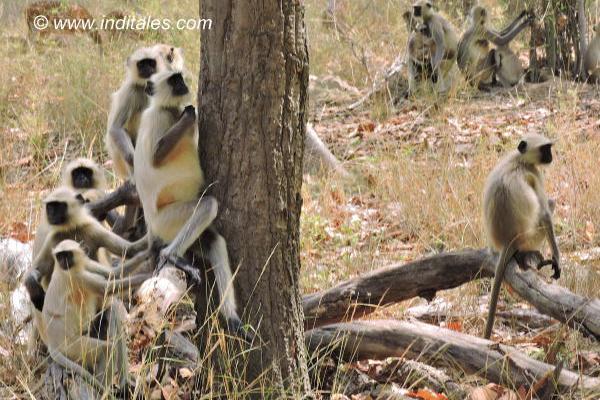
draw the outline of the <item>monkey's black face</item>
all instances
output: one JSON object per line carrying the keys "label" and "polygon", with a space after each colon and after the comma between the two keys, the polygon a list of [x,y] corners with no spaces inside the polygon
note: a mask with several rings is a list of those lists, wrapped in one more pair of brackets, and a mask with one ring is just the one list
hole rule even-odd
{"label": "monkey's black face", "polygon": [[413,6],[413,12],[414,16],[419,17],[423,16],[422,15],[422,8],[419,4],[419,6]]}
{"label": "monkey's black face", "polygon": [[184,80],[182,75],[179,73],[177,73],[172,75],[172,76],[168,78],[167,82],[172,89],[173,96],[181,96],[186,95],[190,92]]}
{"label": "monkey's black face", "polygon": [[72,170],[71,175],[73,187],[77,189],[86,189],[93,188],[94,181],[93,176],[93,172],[90,168],[84,167],[79,167]]}
{"label": "monkey's black face", "polygon": [[146,58],[137,62],[136,67],[137,65],[138,73],[139,77],[143,79],[149,79],[156,71],[157,64],[155,59],[150,58]]}
{"label": "monkey's black face", "polygon": [[63,251],[55,253],[55,257],[60,267],[64,270],[68,270],[74,266],[75,265],[74,260],[74,256],[72,251]]}
{"label": "monkey's black face", "polygon": [[552,162],[553,158],[551,149],[552,145],[553,144],[549,143],[540,147],[540,163],[544,164],[548,164]]}
{"label": "monkey's black face", "polygon": [[61,225],[66,223],[68,219],[68,206],[65,202],[55,201],[50,202],[46,203],[46,214],[48,222],[52,225]]}

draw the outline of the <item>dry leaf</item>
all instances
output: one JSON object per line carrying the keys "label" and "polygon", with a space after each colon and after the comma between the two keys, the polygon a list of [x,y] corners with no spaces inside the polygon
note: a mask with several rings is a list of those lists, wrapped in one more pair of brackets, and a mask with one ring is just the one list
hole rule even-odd
{"label": "dry leaf", "polygon": [[489,384],[484,387],[480,387],[473,390],[470,395],[469,400],[497,400],[504,393],[504,389],[500,386],[495,384]]}
{"label": "dry leaf", "polygon": [[178,393],[178,389],[172,385],[168,384],[168,385],[163,386],[161,390],[163,396],[165,400],[174,400],[179,399]]}
{"label": "dry leaf", "polygon": [[20,222],[16,222],[11,225],[11,229],[9,235],[8,234],[9,237],[14,239],[23,243],[27,243],[30,239],[29,233],[27,227],[24,223]]}
{"label": "dry leaf", "polygon": [[437,393],[432,391],[428,389],[421,389],[416,392],[411,392],[407,393],[407,396],[418,399],[427,400],[448,400],[448,398],[443,394]]}
{"label": "dry leaf", "polygon": [[446,327],[451,330],[459,332],[462,332],[462,322],[460,321],[450,321],[448,322]]}
{"label": "dry leaf", "polygon": [[183,367],[179,369],[179,374],[182,378],[187,379],[193,376],[194,374],[194,372],[188,368],[184,367]]}

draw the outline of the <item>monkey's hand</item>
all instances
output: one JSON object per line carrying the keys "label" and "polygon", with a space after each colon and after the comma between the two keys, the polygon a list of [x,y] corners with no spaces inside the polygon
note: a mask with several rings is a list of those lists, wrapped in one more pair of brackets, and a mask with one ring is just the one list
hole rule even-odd
{"label": "monkey's hand", "polygon": [[431,78],[433,83],[437,83],[438,79],[438,69],[440,68],[436,68],[432,73]]}
{"label": "monkey's hand", "polygon": [[552,278],[556,280],[560,278],[561,274],[560,263],[558,254],[552,256],[552,262],[551,262],[554,273]]}
{"label": "monkey's hand", "polygon": [[536,16],[533,10],[527,10],[525,12],[527,16],[527,22],[531,24],[532,24],[535,22],[536,18]]}
{"label": "monkey's hand", "polygon": [[183,113],[182,112],[182,117],[193,118],[195,121],[196,115],[196,111],[194,106],[193,105],[189,105],[185,107]]}

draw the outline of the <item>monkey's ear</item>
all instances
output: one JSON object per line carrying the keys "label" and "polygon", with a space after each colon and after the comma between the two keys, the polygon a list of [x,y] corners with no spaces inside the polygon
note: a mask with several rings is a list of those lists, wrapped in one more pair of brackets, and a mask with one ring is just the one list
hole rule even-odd
{"label": "monkey's ear", "polygon": [[77,194],[76,197],[76,198],[81,204],[85,204],[85,200],[83,196],[81,194]]}
{"label": "monkey's ear", "polygon": [[145,88],[145,93],[149,96],[153,96],[154,94],[154,85],[152,81],[147,81]]}
{"label": "monkey's ear", "polygon": [[527,148],[527,142],[523,140],[519,143],[518,147],[518,151],[522,154],[524,154],[526,152]]}

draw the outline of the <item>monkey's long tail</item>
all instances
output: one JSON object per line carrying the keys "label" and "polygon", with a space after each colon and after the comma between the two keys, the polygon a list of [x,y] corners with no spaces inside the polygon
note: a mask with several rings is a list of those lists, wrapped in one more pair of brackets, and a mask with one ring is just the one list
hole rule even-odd
{"label": "monkey's long tail", "polygon": [[505,272],[510,259],[514,256],[517,250],[513,244],[509,244],[506,248],[504,248],[500,254],[497,266],[496,267],[495,276],[492,291],[490,297],[489,311],[484,334],[484,339],[490,339],[494,324],[494,323],[499,295]]}
{"label": "monkey's long tail", "polygon": [[97,389],[101,391],[103,389],[103,385],[89,372],[81,366],[68,358],[63,354],[59,351],[54,349],[52,350],[49,349],[50,357],[61,366],[78,374],[86,381],[91,384]]}

